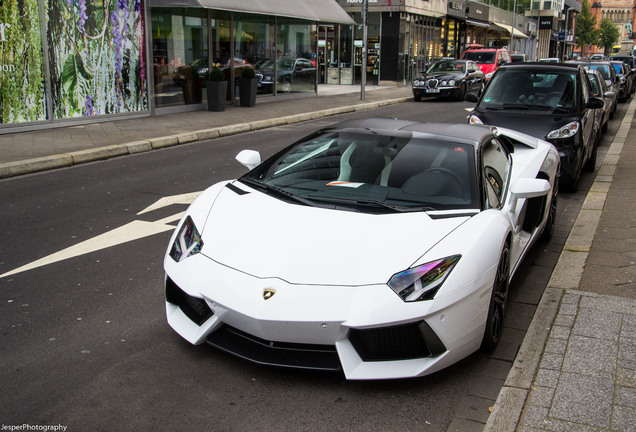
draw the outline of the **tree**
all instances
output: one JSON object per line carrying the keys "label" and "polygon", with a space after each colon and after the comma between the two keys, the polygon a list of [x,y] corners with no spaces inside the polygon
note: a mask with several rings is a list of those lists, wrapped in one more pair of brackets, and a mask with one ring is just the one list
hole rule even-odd
{"label": "tree", "polygon": [[581,54],[584,58],[584,50],[586,46],[598,43],[598,31],[596,28],[596,18],[592,15],[590,5],[588,0],[582,0],[582,11],[577,15],[576,20],[575,32],[577,45],[581,47]]}
{"label": "tree", "polygon": [[607,18],[603,18],[599,24],[598,31],[599,37],[598,44],[604,48],[604,55],[608,55],[611,51],[611,49],[614,45],[619,39],[620,35],[620,30],[611,20]]}

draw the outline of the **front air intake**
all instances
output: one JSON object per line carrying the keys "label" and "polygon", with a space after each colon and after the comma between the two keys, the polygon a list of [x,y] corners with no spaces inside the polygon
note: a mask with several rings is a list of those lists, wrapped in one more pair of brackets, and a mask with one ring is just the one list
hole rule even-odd
{"label": "front air intake", "polygon": [[349,336],[350,341],[363,361],[379,361],[402,360],[437,356],[447,350],[438,337],[425,322],[421,321],[402,325],[370,329],[352,329]]}
{"label": "front air intake", "polygon": [[213,315],[213,311],[209,307],[203,299],[195,297],[189,295],[179,288],[176,284],[170,277],[166,277],[165,288],[166,301],[179,307],[184,314],[191,320],[200,326],[202,324]]}

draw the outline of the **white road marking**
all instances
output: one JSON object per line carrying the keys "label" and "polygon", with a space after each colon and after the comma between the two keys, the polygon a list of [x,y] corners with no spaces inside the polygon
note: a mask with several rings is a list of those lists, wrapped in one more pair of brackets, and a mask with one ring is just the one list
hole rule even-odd
{"label": "white road marking", "polygon": [[[151,222],[136,220],[100,235],[47,256],[1,275],[0,278],[3,278],[50,264],[87,254],[164,232],[175,229],[170,223],[180,220],[185,212],[180,212],[157,221]],[[190,204],[201,192],[164,197],[160,199],[150,206],[138,213],[138,215],[175,204]]]}

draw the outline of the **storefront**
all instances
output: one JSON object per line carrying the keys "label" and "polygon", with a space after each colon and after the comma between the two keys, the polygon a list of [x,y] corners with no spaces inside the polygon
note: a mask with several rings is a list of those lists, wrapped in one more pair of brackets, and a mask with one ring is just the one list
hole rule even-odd
{"label": "storefront", "polygon": [[[447,10],[446,2],[438,1],[408,0],[368,0],[367,65],[362,65],[363,30],[360,25],[354,26],[352,37],[353,47],[351,51],[341,50],[343,54],[351,56],[343,60],[340,56],[340,64],[349,62],[353,65],[352,72],[354,85],[360,83],[362,67],[366,67],[367,84],[390,84],[405,85],[434,59],[444,56],[450,46],[454,49],[458,35],[455,24],[446,20]],[[362,23],[362,0],[338,0],[340,6],[352,16],[357,23]],[[341,84],[343,82],[342,68],[339,75]],[[449,39],[448,28],[452,30],[452,35]]]}
{"label": "storefront", "polygon": [[[228,83],[235,83],[244,68],[252,68],[276,77],[277,84],[262,87],[259,94],[265,97],[285,92],[316,92],[318,24],[325,23],[340,25],[353,29],[355,22],[334,0],[296,0],[292,2],[237,0],[121,0],[106,3],[83,0],[23,0],[17,3],[0,0],[0,34],[2,45],[0,87],[0,134],[84,122],[106,121],[121,116],[145,116],[169,112],[205,109],[206,78],[212,64],[217,64],[223,69]],[[235,85],[229,85],[227,99],[233,102],[236,92]]]}
{"label": "storefront", "polygon": [[23,0],[19,3],[0,0],[0,23],[3,29],[0,86],[0,134],[26,129],[46,127],[76,119],[94,119],[127,115],[147,115],[149,109],[147,64],[145,54],[145,5],[143,0],[122,0],[102,4],[81,0]]}

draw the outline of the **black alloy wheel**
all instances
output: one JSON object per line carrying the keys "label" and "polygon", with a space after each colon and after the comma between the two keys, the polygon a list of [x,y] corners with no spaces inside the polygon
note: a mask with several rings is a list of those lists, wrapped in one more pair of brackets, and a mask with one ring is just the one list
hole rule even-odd
{"label": "black alloy wheel", "polygon": [[510,253],[508,243],[506,243],[502,251],[498,265],[492,292],[486,324],[481,346],[482,351],[493,351],[499,342],[503,325],[503,321],[508,290],[508,280],[510,268]]}

